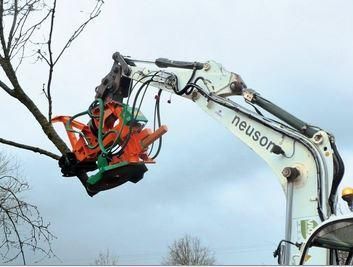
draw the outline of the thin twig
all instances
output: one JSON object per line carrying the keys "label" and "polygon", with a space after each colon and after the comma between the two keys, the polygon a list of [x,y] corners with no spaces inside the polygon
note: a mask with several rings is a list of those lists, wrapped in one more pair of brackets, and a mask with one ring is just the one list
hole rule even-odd
{"label": "thin twig", "polygon": [[56,7],[56,0],[54,0],[53,7],[51,11],[51,16],[50,29],[47,46],[48,44],[49,60],[49,72],[47,86],[47,90],[46,94],[48,101],[48,119],[49,123],[51,123],[52,113],[52,104],[51,89],[52,77],[55,63],[53,61],[53,56],[51,44],[52,44],[52,36],[53,32],[55,15]]}
{"label": "thin twig", "polygon": [[18,13],[18,0],[14,0],[14,12],[12,25],[9,33],[7,47],[8,51],[6,52],[9,52],[12,42],[14,35],[14,31],[16,26]]}
{"label": "thin twig", "polygon": [[48,98],[48,96],[45,89],[45,85],[43,82],[43,86],[42,90],[46,98]]}
{"label": "thin twig", "polygon": [[5,40],[3,24],[3,20],[4,6],[3,0],[0,0],[0,40],[1,44],[4,54],[4,58],[8,58],[7,48]]}
{"label": "thin twig", "polygon": [[54,66],[56,64],[61,57],[65,51],[71,44],[82,32],[90,21],[94,20],[100,14],[101,10],[101,6],[102,6],[104,2],[100,0],[97,0],[97,2],[95,6],[91,12],[89,18],[80,25],[74,32],[64,46],[58,56],[54,62]]}
{"label": "thin twig", "polygon": [[60,160],[60,156],[46,150],[36,147],[23,144],[0,138],[0,143],[1,143],[19,148],[27,150],[44,155],[45,155],[56,160]]}
{"label": "thin twig", "polygon": [[20,28],[20,32],[18,33],[18,37],[16,42],[13,44],[9,54],[11,55],[11,59],[12,58],[17,54],[21,47],[26,45],[26,44],[29,40],[37,28],[44,23],[44,21],[48,18],[51,13],[51,11],[48,12],[40,21],[33,25],[23,32],[23,29],[26,21],[30,13],[30,10],[29,12],[25,14],[25,21],[24,19]]}
{"label": "thin twig", "polygon": [[[8,218],[9,219],[16,234],[17,239],[20,246],[20,253],[22,257],[23,263],[25,266],[26,264],[25,256],[23,248],[23,243],[21,239],[21,237],[17,229],[16,223],[13,221],[12,217],[6,209],[5,212],[7,214]],[[15,258],[8,260],[7,263],[10,261],[11,261]],[[17,258],[17,255],[16,256]]]}
{"label": "thin twig", "polygon": [[25,49],[24,45],[21,49],[21,54],[20,59],[15,69],[15,71],[16,73],[18,69],[22,63],[24,58]]}
{"label": "thin twig", "polygon": [[37,52],[40,56],[42,58],[46,61],[46,62],[50,67],[50,62],[49,61],[46,57],[41,51],[42,50],[38,49]]}

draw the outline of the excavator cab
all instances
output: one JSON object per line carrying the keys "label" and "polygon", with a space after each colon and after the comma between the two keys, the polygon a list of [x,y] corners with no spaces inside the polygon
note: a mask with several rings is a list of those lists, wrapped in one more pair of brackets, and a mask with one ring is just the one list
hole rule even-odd
{"label": "excavator cab", "polygon": [[301,247],[302,254],[300,260],[300,265],[310,264],[311,254],[312,249],[330,250],[330,265],[353,265],[353,219],[352,215],[353,209],[353,188],[347,187],[342,190],[342,194],[341,198],[345,201],[350,211],[347,215],[341,215],[339,216],[333,215],[327,220],[313,230]]}
{"label": "excavator cab", "polygon": [[353,219],[351,214],[347,216],[333,216],[329,219],[320,225],[315,228],[310,236],[306,240],[302,246],[301,253],[300,265],[310,264],[311,254],[311,249],[318,248],[324,250],[330,250],[331,265],[353,265]]}

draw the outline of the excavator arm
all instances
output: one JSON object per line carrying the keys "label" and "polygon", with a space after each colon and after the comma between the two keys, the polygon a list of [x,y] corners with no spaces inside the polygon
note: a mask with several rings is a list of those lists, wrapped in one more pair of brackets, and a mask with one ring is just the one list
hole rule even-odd
{"label": "excavator arm", "polygon": [[[158,59],[154,62],[141,62],[127,58],[123,58],[120,54],[116,54],[112,57],[118,62],[126,61],[127,65],[121,64],[122,68],[130,69],[123,76],[128,77],[136,82],[149,81],[150,85],[187,98],[196,104],[209,115],[222,124],[233,134],[247,145],[269,165],[277,177],[286,195],[287,200],[286,219],[286,231],[285,240],[299,244],[303,242],[311,230],[335,212],[336,193],[338,185],[343,175],[344,167],[335,145],[333,136],[321,129],[307,124],[264,98],[254,90],[248,89],[239,75],[226,70],[219,64],[210,60],[204,63],[194,62],[181,62],[164,59]],[[282,264],[299,264],[299,249],[287,242],[283,251]],[[319,254],[312,258],[310,264],[326,264],[327,255],[320,255],[321,250],[311,252]],[[230,96],[245,100],[245,104],[256,107],[254,112],[231,100]],[[264,116],[257,108],[262,108],[278,119],[276,120]]]}
{"label": "excavator arm", "polygon": [[[114,52],[113,57],[114,62],[111,70],[96,89],[96,100],[101,104],[99,109],[96,102],[88,113],[92,115],[91,126],[79,126],[81,132],[86,131],[85,137],[93,132],[92,125],[106,133],[112,129],[105,120],[108,116],[108,110],[123,122],[126,115],[123,111],[128,109],[123,102],[135,92],[136,97],[129,114],[134,124],[140,111],[136,103],[137,97],[151,86],[160,90],[156,98],[156,104],[162,91],[166,91],[183,97],[193,102],[209,115],[226,127],[229,131],[249,147],[268,164],[277,177],[286,195],[286,221],[285,246],[280,250],[281,264],[298,264],[300,259],[300,246],[315,227],[336,213],[337,189],[344,172],[344,166],[336,147],[333,135],[317,127],[307,124],[263,97],[257,92],[247,87],[239,75],[228,71],[222,66],[214,61],[200,62],[190,62],[174,61],[162,58],[152,61],[136,60]],[[99,147],[87,148],[88,140],[78,140],[91,156],[78,158],[78,152],[74,150],[76,167],[71,169],[73,176],[77,174],[78,165],[82,164],[82,172],[86,171],[86,165],[93,166],[97,160],[100,170],[97,180],[103,177],[107,179],[123,177],[125,178],[106,189],[114,187],[128,180],[129,172],[137,171],[143,174],[147,169],[136,170],[136,165],[140,165],[152,160],[141,149],[136,152],[139,158],[132,162],[130,154],[124,156],[101,152],[106,146],[114,144],[117,138],[123,143],[121,153],[132,142],[131,125],[125,124],[125,135],[115,135],[101,139]],[[327,260],[331,255],[318,249],[311,252],[312,256],[307,263],[321,265],[327,264]],[[149,145],[166,133],[166,127],[162,125],[150,139]],[[139,145],[153,133],[151,131],[135,138]],[[53,120],[65,122],[69,134],[73,122],[72,118],[65,120],[57,118]],[[124,175],[118,174],[123,166],[134,166],[134,168],[123,171]],[[264,116],[259,109],[269,112],[274,118]],[[101,187],[90,191],[96,193],[105,189]],[[70,162],[67,166],[62,162],[62,167],[70,169]],[[97,135],[92,135],[91,139],[97,139]],[[65,155],[62,161],[68,163]],[[117,132],[122,126],[114,128]],[[143,132],[141,127],[137,133]],[[126,165],[119,165],[122,161]],[[106,159],[107,154],[111,159]]]}

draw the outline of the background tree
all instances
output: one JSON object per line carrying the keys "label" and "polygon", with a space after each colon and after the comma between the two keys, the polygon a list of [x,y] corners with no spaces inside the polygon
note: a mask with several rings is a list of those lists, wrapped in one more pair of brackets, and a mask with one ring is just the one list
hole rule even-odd
{"label": "background tree", "polygon": [[[103,2],[102,0],[86,1],[94,4],[87,16],[73,31],[69,38],[63,42],[62,47],[54,49],[55,37],[55,27],[57,4],[57,0],[0,0],[0,87],[9,97],[17,100],[19,104],[25,106],[28,111],[41,128],[44,134],[62,154],[70,150],[59,136],[53,127],[51,122],[53,105],[52,94],[52,86],[54,69],[61,59],[65,52],[91,21],[95,19],[100,13]],[[3,231],[3,238],[0,246],[2,258],[8,262],[21,256],[24,264],[26,263],[25,252],[26,247],[32,248],[36,252],[43,252],[46,256],[51,256],[50,240],[53,236],[48,229],[48,225],[44,224],[37,207],[24,201],[21,197],[23,192],[29,189],[28,183],[20,180],[10,173],[8,162],[2,159],[0,171],[1,177],[1,195],[0,226]],[[40,88],[46,97],[48,105],[47,112],[41,111],[30,96],[30,91],[21,81],[20,68],[24,61],[29,61],[37,63],[44,63],[47,67],[47,76],[34,78],[43,81],[43,88]],[[6,139],[0,137],[0,143],[42,154],[56,160],[60,159],[60,155],[36,146]],[[49,247],[44,249],[38,245],[39,239],[43,239]],[[29,231],[22,231],[25,227]]]}
{"label": "background tree", "polygon": [[344,251],[339,250],[337,255],[338,257],[338,264],[341,265],[345,265],[347,258],[349,255],[349,253]]}
{"label": "background tree", "polygon": [[165,265],[215,265],[215,259],[209,248],[202,246],[200,240],[196,237],[192,237],[186,234],[185,236],[173,242],[173,244],[169,247],[169,251],[167,256],[164,260],[162,264]]}
{"label": "background tree", "polygon": [[54,256],[51,246],[51,241],[54,236],[49,230],[49,224],[44,222],[37,207],[26,201],[23,195],[29,188],[28,182],[18,178],[17,168],[15,164],[10,163],[10,160],[0,153],[0,226],[1,236],[0,253],[4,263],[10,262],[20,257],[23,263],[26,264],[26,251],[30,250],[37,252],[43,256]]}
{"label": "background tree", "polygon": [[93,264],[96,265],[103,266],[118,265],[118,257],[114,256],[115,255],[110,255],[110,253],[108,249],[107,249],[105,253],[101,252],[99,253],[98,257],[94,262]]}

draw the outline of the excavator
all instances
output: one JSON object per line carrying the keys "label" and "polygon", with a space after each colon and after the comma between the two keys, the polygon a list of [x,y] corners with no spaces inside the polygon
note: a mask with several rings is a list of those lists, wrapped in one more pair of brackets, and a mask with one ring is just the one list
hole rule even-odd
{"label": "excavator", "polygon": [[[72,150],[61,157],[59,164],[64,177],[77,176],[90,196],[116,187],[128,182],[136,183],[142,179],[147,170],[146,165],[154,163],[162,144],[162,136],[168,131],[167,126],[161,124],[160,107],[161,92],[165,91],[182,97],[196,104],[205,112],[219,122],[263,159],[270,167],[280,182],[286,197],[285,234],[274,253],[280,265],[353,265],[353,188],[347,187],[342,191],[342,199],[348,203],[349,213],[341,215],[337,207],[338,199],[338,188],[344,174],[344,164],[335,144],[335,137],[330,133],[316,126],[306,123],[265,98],[258,92],[249,88],[237,73],[227,71],[222,65],[211,60],[204,62],[190,62],[170,60],[166,58],[159,58],[153,61],[134,59],[116,52],[112,55],[113,63],[110,71],[95,89],[95,99],[87,110],[73,116],[60,116],[53,118],[52,122],[61,122],[65,126]],[[155,97],[155,104],[153,129],[145,127],[148,121],[140,109],[146,93],[150,87],[157,88],[158,92]],[[80,116],[88,116],[88,124],[77,121]],[[238,99],[243,100],[245,104],[240,105]],[[272,116],[264,116],[264,111]]]}

